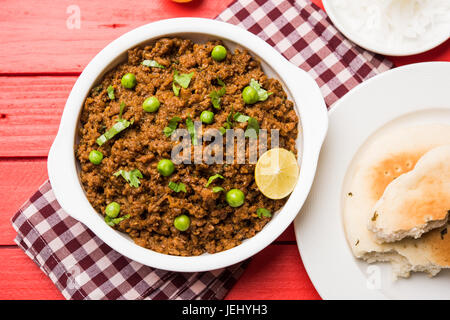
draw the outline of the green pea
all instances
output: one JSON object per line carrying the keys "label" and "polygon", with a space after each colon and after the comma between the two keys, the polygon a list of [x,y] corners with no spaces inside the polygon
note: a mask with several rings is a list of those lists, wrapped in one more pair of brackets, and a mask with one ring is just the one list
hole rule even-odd
{"label": "green pea", "polygon": [[201,121],[206,124],[211,124],[213,122],[214,118],[214,113],[206,110],[201,113],[200,118]]}
{"label": "green pea", "polygon": [[174,224],[175,228],[181,231],[185,231],[189,228],[190,224],[190,218],[186,215],[182,214],[184,215],[177,216],[174,220]]}
{"label": "green pea", "polygon": [[154,96],[147,98],[143,103],[142,108],[143,106],[144,111],[149,112],[155,112],[159,109],[160,103],[158,99],[155,97]]}
{"label": "green pea", "polygon": [[100,164],[103,158],[103,154],[99,151],[95,150],[92,150],[89,155],[89,158],[90,162],[97,165]]}
{"label": "green pea", "polygon": [[245,197],[244,193],[240,190],[238,189],[232,189],[228,191],[226,195],[226,200],[228,204],[232,207],[238,207],[242,205],[244,203]]}
{"label": "green pea", "polygon": [[168,176],[170,176],[174,171],[174,165],[172,161],[168,159],[163,159],[159,161],[157,165],[157,169],[160,174],[167,177]]}
{"label": "green pea", "polygon": [[259,98],[258,93],[253,87],[248,86],[246,87],[245,87],[242,93],[242,97],[245,103],[248,104],[253,104],[257,102],[258,102]]}
{"label": "green pea", "polygon": [[120,205],[116,202],[111,202],[106,206],[105,211],[106,216],[110,217],[111,218],[115,218],[119,215],[120,209]]}
{"label": "green pea", "polygon": [[121,80],[121,83],[124,88],[131,89],[135,87],[137,83],[135,75],[131,73],[128,73],[124,75]]}
{"label": "green pea", "polygon": [[217,61],[221,61],[225,59],[227,54],[227,51],[225,47],[221,45],[218,45],[214,47],[211,53],[211,57],[215,60]]}

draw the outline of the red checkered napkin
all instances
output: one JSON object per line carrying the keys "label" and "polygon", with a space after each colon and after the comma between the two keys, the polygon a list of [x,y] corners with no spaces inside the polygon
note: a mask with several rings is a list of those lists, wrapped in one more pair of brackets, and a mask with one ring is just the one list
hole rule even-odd
{"label": "red checkered napkin", "polygon": [[39,189],[12,219],[13,225],[18,233],[15,241],[26,253],[50,278],[67,299],[222,299],[243,271],[246,263],[238,264],[225,269],[201,273],[178,273],[155,269],[142,265],[119,254],[104,243],[81,223],[70,217],[61,208],[55,198],[48,180]]}
{"label": "red checkered napkin", "polygon": [[[67,299],[222,299],[242,273],[248,261],[224,269],[201,273],[177,273],[154,269],[140,264],[125,257],[112,250],[81,223],[68,216],[61,208],[55,198],[48,180],[12,218],[13,226],[18,233],[15,241],[26,253],[49,277]],[[294,64],[309,72],[319,85],[328,107],[357,84],[374,75],[391,67],[391,63],[382,58],[362,50],[343,38],[330,23],[324,12],[307,0],[236,0],[217,19],[241,26],[258,35],[274,47]]]}
{"label": "red checkered napkin", "polygon": [[380,72],[388,70],[392,67],[392,63],[380,56],[375,55],[356,46],[339,33],[328,18],[325,12],[307,0],[240,0],[233,3],[217,17],[217,19],[237,25],[257,35],[271,45],[288,59],[293,64],[308,72],[315,79],[321,90],[327,106],[330,106],[356,85]]}

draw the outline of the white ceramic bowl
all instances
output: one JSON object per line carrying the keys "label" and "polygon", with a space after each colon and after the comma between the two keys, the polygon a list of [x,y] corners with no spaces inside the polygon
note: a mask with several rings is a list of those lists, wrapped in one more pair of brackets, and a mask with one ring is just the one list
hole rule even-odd
{"label": "white ceramic bowl", "polygon": [[[86,67],[73,87],[65,106],[58,133],[50,150],[48,161],[48,173],[55,196],[62,207],[69,215],[83,223],[108,245],[128,258],[149,266],[161,269],[184,272],[192,272],[212,270],[228,266],[244,260],[259,252],[273,241],[284,231],[297,215],[309,192],[315,173],[320,149],[328,127],[328,119],[325,104],[318,87],[313,79],[305,72],[291,64],[269,45],[258,37],[238,27],[225,23],[207,19],[191,18],[178,18],[155,22],[130,31],[105,47]],[[300,117],[301,129],[297,142],[301,167],[298,183],[284,206],[258,234],[233,248],[219,253],[188,257],[182,257],[163,254],[138,246],[126,235],[108,226],[101,215],[95,211],[88,201],[80,183],[78,172],[79,168],[74,153],[80,112],[91,87],[95,86],[107,71],[126,59],[128,49],[147,43],[161,37],[185,37],[201,43],[211,39],[220,39],[231,48],[240,47],[248,49],[254,56],[260,59],[264,71],[268,76],[276,78],[281,81],[290,99],[294,101],[297,113]]]}

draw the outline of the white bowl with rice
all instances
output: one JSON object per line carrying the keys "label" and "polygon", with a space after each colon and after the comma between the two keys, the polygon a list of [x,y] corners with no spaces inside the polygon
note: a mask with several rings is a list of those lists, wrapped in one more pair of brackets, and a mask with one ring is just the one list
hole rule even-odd
{"label": "white bowl with rice", "polygon": [[391,56],[404,56],[422,53],[436,47],[449,39],[450,35],[450,1],[446,0],[323,0],[323,4],[328,15],[336,27],[349,39],[358,45],[373,52]]}

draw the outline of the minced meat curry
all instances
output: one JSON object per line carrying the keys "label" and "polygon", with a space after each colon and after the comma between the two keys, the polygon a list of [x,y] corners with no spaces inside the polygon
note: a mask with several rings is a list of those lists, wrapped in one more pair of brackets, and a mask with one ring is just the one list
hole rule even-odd
{"label": "minced meat curry", "polygon": [[98,86],[92,89],[86,100],[80,117],[79,142],[76,146],[76,156],[81,165],[80,178],[88,199],[94,208],[103,215],[110,226],[129,235],[138,245],[164,254],[188,256],[219,252],[237,246],[245,239],[252,237],[264,227],[273,213],[282,207],[286,200],[273,200],[265,197],[257,188],[254,177],[255,164],[175,164],[170,160],[172,148],[179,142],[170,139],[175,128],[186,129],[192,134],[192,121],[202,121],[203,130],[214,127],[222,132],[230,128],[279,130],[279,146],[297,154],[296,145],[298,119],[292,102],[288,100],[280,82],[265,75],[258,61],[245,51],[236,49],[233,53],[226,49],[220,41],[210,41],[204,44],[176,38],[163,38],[150,45],[128,50],[128,60],[107,73]]}

